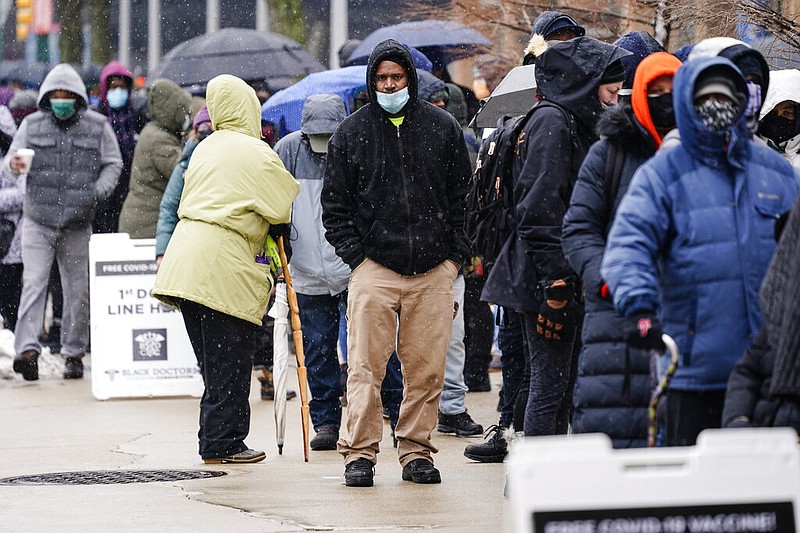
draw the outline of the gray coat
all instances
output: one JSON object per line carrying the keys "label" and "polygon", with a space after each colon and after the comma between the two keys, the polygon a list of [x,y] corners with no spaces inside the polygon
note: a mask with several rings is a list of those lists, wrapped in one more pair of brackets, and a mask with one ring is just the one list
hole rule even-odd
{"label": "gray coat", "polygon": [[325,154],[313,153],[304,132],[329,132],[345,118],[344,105],[339,97],[332,95],[311,96],[305,103],[301,131],[288,134],[276,144],[275,149],[287,170],[301,183],[300,192],[293,204],[292,229],[291,235],[292,255],[290,270],[296,292],[306,295],[335,295],[346,290],[351,270],[336,254],[334,247],[327,242],[322,221],[321,193],[326,164]]}
{"label": "gray coat", "polygon": [[[5,167],[10,171],[10,159],[20,148],[33,148],[35,153],[27,179],[23,214],[39,224],[58,229],[92,223],[96,200],[107,197],[116,186],[122,166],[122,160],[114,132],[104,116],[87,108],[87,95],[81,78],[70,65],[61,64],[54,67],[45,78],[39,93],[38,111],[25,118],[17,131],[5,160]],[[55,120],[49,108],[49,94],[56,90],[67,90],[77,95],[77,112],[71,119],[64,121]]]}

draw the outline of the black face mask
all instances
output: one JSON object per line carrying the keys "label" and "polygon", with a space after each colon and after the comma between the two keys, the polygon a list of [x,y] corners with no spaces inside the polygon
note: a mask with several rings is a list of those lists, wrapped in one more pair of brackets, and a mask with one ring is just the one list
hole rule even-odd
{"label": "black face mask", "polygon": [[672,93],[665,93],[657,96],[648,96],[648,104],[652,121],[657,129],[672,129],[676,126],[676,122],[673,103],[673,97]]}
{"label": "black face mask", "polygon": [[777,145],[784,143],[796,135],[797,131],[796,121],[779,116],[766,117],[761,123],[758,130],[759,134],[771,140]]}

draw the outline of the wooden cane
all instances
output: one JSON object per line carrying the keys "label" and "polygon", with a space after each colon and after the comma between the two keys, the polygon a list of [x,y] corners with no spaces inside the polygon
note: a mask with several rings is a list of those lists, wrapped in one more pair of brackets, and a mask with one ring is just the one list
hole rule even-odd
{"label": "wooden cane", "polygon": [[285,252],[283,237],[281,235],[277,240],[279,254],[287,289],[287,293],[290,310],[294,344],[297,363],[298,381],[301,403],[301,417],[303,434],[304,454],[305,463],[309,461],[309,424],[310,418],[309,393],[303,343],[302,325],[299,314],[299,307],[288,267],[288,262]]}

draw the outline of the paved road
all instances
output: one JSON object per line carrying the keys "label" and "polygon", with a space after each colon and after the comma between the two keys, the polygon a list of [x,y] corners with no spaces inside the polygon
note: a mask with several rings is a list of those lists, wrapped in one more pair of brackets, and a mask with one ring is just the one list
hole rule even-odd
{"label": "paved road", "polygon": [[[303,462],[298,399],[288,402],[287,438],[283,456],[277,455],[272,403],[260,401],[255,378],[251,398],[253,414],[249,446],[267,450],[268,460],[254,465],[203,465],[197,453],[198,400],[191,398],[143,399],[96,401],[91,394],[90,372],[83,381],[63,381],[59,376],[47,376],[34,384],[16,380],[0,380],[0,478],[41,473],[127,469],[186,469],[223,470],[227,476],[179,482],[68,486],[0,486],[0,532],[79,531],[83,533],[161,531],[189,532],[404,531],[434,530],[447,533],[496,532],[503,530],[504,464],[475,464],[462,456],[464,446],[472,440],[436,434],[434,443],[441,449],[435,458],[444,480],[441,485],[422,486],[401,481],[401,472],[386,424],[384,442],[390,446],[379,456],[374,488],[348,488],[343,485],[341,457],[334,452],[311,452],[310,463]],[[467,394],[469,412],[485,427],[497,421],[496,406],[500,375],[492,373],[494,392]]]}

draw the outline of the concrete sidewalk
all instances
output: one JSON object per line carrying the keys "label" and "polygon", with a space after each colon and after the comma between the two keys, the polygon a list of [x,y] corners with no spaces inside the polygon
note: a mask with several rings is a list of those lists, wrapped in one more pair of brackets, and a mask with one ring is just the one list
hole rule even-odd
{"label": "concrete sidewalk", "polygon": [[[0,478],[45,473],[129,469],[223,470],[226,476],[188,481],[103,485],[18,486],[0,484],[0,531],[19,532],[62,531],[99,532],[184,531],[201,532],[390,531],[495,532],[503,530],[504,464],[477,464],[463,457],[464,445],[481,439],[464,439],[435,433],[434,442],[441,449],[434,459],[444,478],[441,485],[418,485],[401,481],[401,471],[386,423],[383,452],[379,457],[374,488],[352,488],[344,487],[342,459],[336,452],[310,452],[310,463],[303,463],[299,397],[288,402],[286,443],[281,457],[277,453],[272,402],[261,401],[255,378],[251,398],[253,410],[249,447],[267,450],[267,461],[252,465],[204,465],[197,454],[198,399],[186,398],[95,401],[91,393],[91,377],[89,371],[83,380],[65,381],[58,377],[46,377],[33,384],[18,380],[0,380]],[[485,427],[497,422],[496,408],[500,374],[492,373],[493,392],[467,394],[470,415]],[[290,372],[290,388],[297,389],[295,373]]]}

